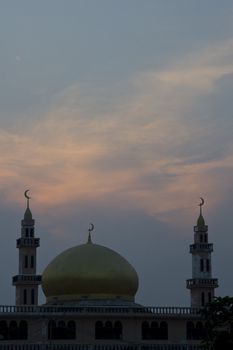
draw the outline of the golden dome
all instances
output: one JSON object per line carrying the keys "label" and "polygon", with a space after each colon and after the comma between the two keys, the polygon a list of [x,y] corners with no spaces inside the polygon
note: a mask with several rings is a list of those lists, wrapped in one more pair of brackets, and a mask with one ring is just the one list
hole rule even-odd
{"label": "golden dome", "polygon": [[138,288],[138,277],[135,270],[126,259],[114,251],[106,247],[88,242],[88,243],[71,248],[58,255],[47,267],[44,271],[42,277],[42,287],[47,299],[47,303],[56,302],[71,302],[85,299],[100,300],[118,299],[130,301],[133,301]]}

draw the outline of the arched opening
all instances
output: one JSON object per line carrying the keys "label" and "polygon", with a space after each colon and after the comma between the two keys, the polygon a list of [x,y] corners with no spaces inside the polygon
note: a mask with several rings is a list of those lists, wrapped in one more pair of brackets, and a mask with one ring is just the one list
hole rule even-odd
{"label": "arched opening", "polygon": [[101,321],[97,321],[95,324],[95,339],[121,339],[122,337],[122,324],[120,321],[116,321],[114,324],[110,321],[106,321],[103,325],[103,322]]}
{"label": "arched opening", "polygon": [[160,339],[165,340],[169,339],[168,338],[168,326],[167,322],[164,321],[160,323]]}
{"label": "arched opening", "polygon": [[28,325],[27,321],[23,320],[21,321],[20,321],[18,330],[19,332],[19,339],[26,340],[28,337]]}
{"label": "arched opening", "polygon": [[208,302],[209,304],[212,300],[212,297],[211,292],[208,292]]}
{"label": "arched opening", "polygon": [[113,337],[113,331],[112,322],[110,321],[106,321],[105,324],[104,335],[104,339],[112,339]]}
{"label": "arched opening", "polygon": [[159,328],[159,326],[157,322],[153,321],[151,324],[150,333],[150,339],[159,339],[160,335]]}
{"label": "arched opening", "polygon": [[0,340],[6,340],[8,337],[8,331],[7,322],[5,321],[0,321]]}
{"label": "arched opening", "polygon": [[56,334],[56,324],[54,320],[50,320],[48,323],[48,340],[57,339],[55,338]]}
{"label": "arched opening", "polygon": [[32,255],[30,259],[30,268],[34,268],[34,256]]}
{"label": "arched opening", "polygon": [[23,291],[23,302],[25,306],[27,303],[27,291],[25,288]]}
{"label": "arched opening", "polygon": [[25,255],[24,260],[24,268],[28,268],[28,257],[29,256]]}
{"label": "arched opening", "polygon": [[143,321],[145,322],[142,322],[142,326],[141,330],[142,334],[142,340],[146,340],[150,339],[150,327],[148,322],[147,321]]}
{"label": "arched opening", "polygon": [[55,339],[66,339],[66,326],[65,321],[61,320],[59,321],[58,321],[55,332]]}
{"label": "arched opening", "polygon": [[206,259],[206,271],[209,272],[210,270],[210,264],[209,259]]}
{"label": "arched opening", "polygon": [[18,339],[18,326],[16,321],[10,321],[9,325],[8,334],[8,339],[9,339],[13,340]]}
{"label": "arched opening", "polygon": [[74,321],[68,321],[67,324],[64,320],[60,320],[56,323],[54,320],[50,320],[48,324],[48,340],[56,340],[71,339],[75,339],[76,337],[76,325]]}
{"label": "arched opening", "polygon": [[35,290],[33,289],[31,289],[31,304],[34,305],[35,303]]}
{"label": "arched opening", "polygon": [[203,339],[204,334],[204,330],[202,322],[197,322],[196,324],[195,339],[199,340],[202,339]]}
{"label": "arched opening", "polygon": [[71,320],[72,321],[68,321],[67,328],[67,339],[76,339],[76,326],[75,321]]}
{"label": "arched opening", "polygon": [[122,339],[122,323],[120,321],[116,321],[114,325],[114,339]]}
{"label": "arched opening", "polygon": [[97,321],[95,325],[95,339],[103,339],[103,323],[101,321]]}

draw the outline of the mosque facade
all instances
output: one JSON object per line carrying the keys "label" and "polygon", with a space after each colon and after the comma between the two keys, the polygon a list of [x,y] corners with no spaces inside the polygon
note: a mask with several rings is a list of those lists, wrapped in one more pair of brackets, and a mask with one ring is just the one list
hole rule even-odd
{"label": "mosque facade", "polygon": [[[124,350],[128,349],[147,350],[196,350],[205,333],[205,325],[200,316],[200,309],[214,298],[214,292],[218,285],[218,280],[212,277],[211,255],[213,250],[213,245],[209,243],[207,226],[202,213],[203,199],[201,199],[200,212],[197,222],[194,228],[194,242],[190,246],[190,252],[192,256],[192,278],[187,280],[187,287],[190,291],[190,307],[149,307],[138,304],[135,298],[138,288],[139,282],[137,273],[132,265],[123,257],[111,249],[92,242],[91,233],[95,226],[91,225],[87,242],[66,250],[54,258],[45,269],[42,275],[37,274],[37,250],[40,244],[40,239],[36,237],[35,224],[30,208],[29,197],[26,190],[27,205],[24,217],[21,223],[21,236],[15,240],[19,255],[18,266],[18,274],[13,276],[12,283],[15,288],[15,306],[0,305],[0,349],[11,350],[38,350],[42,349],[73,350]],[[46,303],[38,306],[38,288],[41,286],[46,298]]]}

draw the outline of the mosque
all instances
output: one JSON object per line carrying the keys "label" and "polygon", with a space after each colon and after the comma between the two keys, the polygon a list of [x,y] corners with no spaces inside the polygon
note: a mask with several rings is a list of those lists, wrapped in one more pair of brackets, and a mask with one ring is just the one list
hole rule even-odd
{"label": "mosque", "polygon": [[[35,236],[35,224],[30,207],[30,198],[26,190],[27,207],[21,225],[21,235],[16,241],[19,254],[18,274],[13,277],[12,282],[15,289],[15,305],[10,306],[0,305],[0,349],[15,350],[65,349],[70,350],[122,350],[126,349],[149,350],[157,349],[162,350],[196,350],[205,332],[205,326],[200,317],[199,309],[214,298],[214,292],[218,285],[218,279],[212,278],[211,257],[213,246],[208,239],[208,227],[205,222],[202,211],[204,201],[201,197],[200,213],[194,228],[194,242],[190,246],[190,252],[192,256],[192,278],[187,280],[187,287],[190,291],[191,307],[149,307],[138,304],[135,298],[139,283],[138,276],[133,266],[123,257],[112,249],[93,243],[91,235],[95,225],[90,225],[87,242],[64,251],[54,258],[45,269],[42,275],[37,274],[37,249],[40,244],[40,239]],[[38,306],[38,289],[40,284],[46,297],[46,303]]]}

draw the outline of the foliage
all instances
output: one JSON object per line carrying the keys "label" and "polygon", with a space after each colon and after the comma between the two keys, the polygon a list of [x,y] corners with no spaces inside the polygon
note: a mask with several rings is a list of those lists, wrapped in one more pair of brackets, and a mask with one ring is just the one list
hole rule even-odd
{"label": "foliage", "polygon": [[220,297],[215,298],[215,300],[205,306],[201,311],[202,316],[205,321],[206,329],[206,335],[204,341],[205,346],[209,350],[233,350],[233,297],[226,296],[222,298]]}

